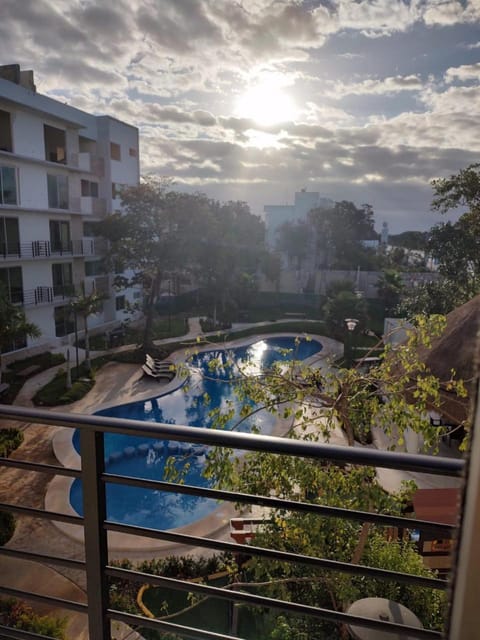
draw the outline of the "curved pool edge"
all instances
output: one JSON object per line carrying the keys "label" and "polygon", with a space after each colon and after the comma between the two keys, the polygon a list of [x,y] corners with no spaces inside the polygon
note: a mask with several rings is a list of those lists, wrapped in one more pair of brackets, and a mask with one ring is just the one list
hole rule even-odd
{"label": "curved pool edge", "polygon": [[[147,537],[108,531],[107,535],[109,551],[122,552],[130,551],[138,554],[156,552],[165,553],[179,551],[184,552],[185,545],[181,543],[174,543]],[[229,528],[230,519],[239,515],[239,511],[230,503],[224,503],[207,516],[191,524],[175,529],[168,529],[168,532],[201,537],[212,537]],[[70,495],[70,489],[75,479],[61,476],[57,476],[50,482],[45,499],[45,510],[69,515],[79,516],[65,497]],[[82,525],[75,525],[56,521],[52,521],[55,527],[71,540],[80,544],[84,544],[84,530]]]}
{"label": "curved pool edge", "polygon": [[[167,531],[203,537],[212,537],[227,529],[231,518],[240,515],[232,503],[224,503],[207,516],[184,527]],[[184,545],[116,532],[108,532],[109,550],[116,552],[130,551],[135,552],[167,552],[184,551]],[[45,508],[59,513],[78,516],[70,502],[70,489],[75,479],[56,475],[48,485],[45,497]],[[65,468],[81,469],[81,458],[72,444],[74,429],[60,427],[52,442],[54,454]],[[309,366],[327,362],[343,352],[343,345],[337,341],[323,336],[305,333],[308,337],[321,343],[322,347],[320,352],[309,357],[302,362]],[[110,403],[98,406],[91,413],[137,400],[146,400],[167,394],[182,386],[186,381],[186,376],[176,376],[172,381],[162,387],[154,394],[152,389],[144,392],[136,399],[123,399],[120,391],[114,405]],[[244,346],[260,340],[278,336],[298,337],[298,332],[282,332],[282,334],[261,334],[227,342],[193,345],[197,353],[215,349],[226,349],[236,346]],[[83,526],[52,521],[55,527],[65,535],[76,542],[84,543]],[[284,436],[288,427],[289,422],[277,417],[271,435]],[[192,355],[191,348],[179,350],[172,355],[175,362],[185,361],[186,357]]]}

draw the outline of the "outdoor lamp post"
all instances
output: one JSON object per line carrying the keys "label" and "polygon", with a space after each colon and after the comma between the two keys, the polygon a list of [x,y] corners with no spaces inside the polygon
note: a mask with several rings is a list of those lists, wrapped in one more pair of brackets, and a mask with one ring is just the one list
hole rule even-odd
{"label": "outdoor lamp post", "polygon": [[355,329],[359,322],[359,320],[355,318],[347,318],[344,320],[347,330],[347,339],[345,343],[345,362],[347,367],[350,367],[353,363],[353,333]]}

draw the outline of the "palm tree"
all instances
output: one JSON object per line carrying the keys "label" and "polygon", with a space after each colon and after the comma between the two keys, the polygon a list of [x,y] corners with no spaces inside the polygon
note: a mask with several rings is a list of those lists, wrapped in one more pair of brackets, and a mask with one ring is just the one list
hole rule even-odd
{"label": "palm tree", "polygon": [[2,367],[1,353],[7,351],[11,350],[12,343],[16,340],[26,336],[31,337],[37,337],[41,335],[39,328],[34,324],[28,321],[22,308],[12,303],[4,287],[0,287],[0,381],[1,383]]}
{"label": "palm tree", "polygon": [[91,368],[88,324],[88,317],[100,311],[103,302],[107,297],[105,294],[99,293],[95,288],[90,294],[86,295],[85,290],[85,283],[83,282],[81,287],[82,293],[69,303],[73,312],[79,315],[83,318],[84,328],[85,352],[85,366],[88,372],[90,372]]}

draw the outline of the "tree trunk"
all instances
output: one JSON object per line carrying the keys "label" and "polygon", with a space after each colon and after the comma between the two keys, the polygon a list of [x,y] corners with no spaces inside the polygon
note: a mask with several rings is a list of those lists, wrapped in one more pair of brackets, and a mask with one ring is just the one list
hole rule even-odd
{"label": "tree trunk", "polygon": [[[88,317],[86,314],[84,317],[84,326],[85,334],[84,338],[85,344],[85,365],[87,372],[91,372],[90,349],[89,341],[88,322]],[[77,373],[78,376],[78,370]]]}
{"label": "tree trunk", "polygon": [[145,311],[145,316],[146,314],[143,341],[143,348],[145,352],[151,349],[153,345],[152,335],[153,327],[154,306],[156,297],[162,278],[161,273],[158,271],[153,280],[149,294]]}

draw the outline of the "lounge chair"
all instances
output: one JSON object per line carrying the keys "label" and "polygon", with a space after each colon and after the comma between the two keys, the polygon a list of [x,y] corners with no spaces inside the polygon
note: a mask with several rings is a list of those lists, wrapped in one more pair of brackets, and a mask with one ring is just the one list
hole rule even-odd
{"label": "lounge chair", "polygon": [[149,366],[145,364],[141,367],[145,374],[156,379],[166,379],[170,381],[175,377],[175,373],[167,369],[158,370]]}

